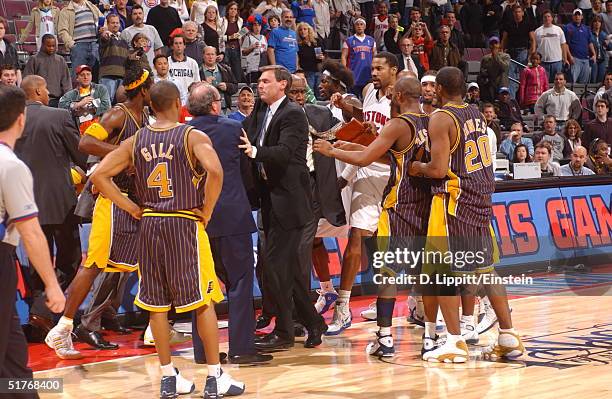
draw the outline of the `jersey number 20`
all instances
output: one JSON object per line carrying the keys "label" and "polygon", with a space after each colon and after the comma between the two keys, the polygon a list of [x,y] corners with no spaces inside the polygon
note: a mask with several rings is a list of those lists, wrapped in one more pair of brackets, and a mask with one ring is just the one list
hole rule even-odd
{"label": "jersey number 20", "polygon": [[467,140],[465,143],[465,163],[467,172],[470,173],[477,171],[492,164],[491,154],[488,136],[479,136],[477,141],[471,140]]}
{"label": "jersey number 20", "polygon": [[169,198],[173,197],[172,184],[172,180],[168,176],[168,166],[166,162],[159,162],[150,174],[147,179],[147,187],[153,189],[158,188],[158,194],[160,198]]}

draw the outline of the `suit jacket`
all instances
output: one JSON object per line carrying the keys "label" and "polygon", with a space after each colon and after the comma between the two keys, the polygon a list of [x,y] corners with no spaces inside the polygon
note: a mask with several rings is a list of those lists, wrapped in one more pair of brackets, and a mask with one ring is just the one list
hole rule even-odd
{"label": "suit jacket", "polygon": [[194,117],[188,124],[206,133],[210,138],[220,160],[224,174],[222,190],[206,230],[210,238],[229,236],[255,232],[256,228],[241,174],[241,156],[246,156],[238,146],[241,142],[240,137],[242,133],[240,123],[224,116],[210,115]]}
{"label": "suit jacket", "polygon": [[80,135],[72,117],[67,110],[53,108],[45,106],[37,102],[27,102],[27,116],[24,131],[20,139],[16,143],[15,152],[31,170],[33,174],[35,199],[39,209],[39,219],[41,225],[63,223],[68,214],[76,204],[77,197],[72,181],[70,169],[72,162],[86,171],[86,163],[87,155],[78,151],[78,146]]}
{"label": "suit jacket", "polygon": [[[312,221],[314,217],[312,209],[312,195],[310,185],[309,173],[306,163],[306,152],[308,137],[308,122],[305,114],[301,107],[285,98],[275,113],[268,125],[264,138],[263,146],[259,146],[258,139],[264,120],[268,106],[259,99],[256,101],[253,113],[242,123],[252,144],[257,147],[257,154],[252,163],[255,187],[257,194],[257,200],[264,214],[271,212],[276,216],[279,223],[285,229],[293,229],[298,228]],[[257,166],[258,161],[262,164],[268,180],[262,179]]]}
{"label": "suit jacket", "polygon": [[[337,176],[336,163],[335,159],[325,156],[317,152],[313,152],[313,158],[316,177],[316,183],[318,198],[320,204],[322,216],[331,224],[335,226],[341,226],[346,224],[346,217],[341,196],[341,191],[337,185]],[[308,123],[318,132],[322,132],[330,129],[341,121],[334,118],[329,108],[323,106],[312,104],[306,104],[304,107],[308,119]]]}
{"label": "suit jacket", "polygon": [[[417,69],[419,78],[422,77],[425,72],[426,72],[421,64],[418,56],[412,55],[411,56],[411,57]],[[398,72],[400,72],[404,70],[406,66],[405,66],[403,54],[401,53],[395,55],[398,61]]]}

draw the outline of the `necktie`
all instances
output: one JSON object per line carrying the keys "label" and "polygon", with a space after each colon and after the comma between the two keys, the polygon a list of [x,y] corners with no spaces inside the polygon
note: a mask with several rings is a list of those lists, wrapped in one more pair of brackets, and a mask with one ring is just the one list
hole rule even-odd
{"label": "necktie", "polygon": [[269,120],[271,114],[270,109],[268,109],[264,117],[261,129],[259,136],[258,141],[259,146],[263,145],[263,143],[265,136],[266,131],[268,126]]}

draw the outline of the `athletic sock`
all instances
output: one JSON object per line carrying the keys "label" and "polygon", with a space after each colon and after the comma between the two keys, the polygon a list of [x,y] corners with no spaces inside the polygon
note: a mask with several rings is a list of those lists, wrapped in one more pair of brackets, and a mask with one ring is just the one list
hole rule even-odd
{"label": "athletic sock", "polygon": [[160,366],[162,371],[162,375],[165,376],[176,376],[177,374],[177,372],[172,362],[168,363],[170,364]]}
{"label": "athletic sock", "polygon": [[463,339],[461,335],[453,335],[449,333],[447,335],[447,341],[448,343],[453,344],[459,341],[462,341]]}
{"label": "athletic sock", "polygon": [[379,327],[379,334],[381,337],[386,336],[390,336],[391,334],[391,327]]}
{"label": "athletic sock", "polygon": [[215,378],[219,378],[221,375],[221,367],[220,362],[219,364],[213,365],[208,365],[208,375],[210,376],[214,376]]}
{"label": "athletic sock", "polygon": [[321,290],[324,292],[335,292],[334,286],[333,285],[331,281],[322,281],[320,282]]}
{"label": "athletic sock", "polygon": [[436,322],[427,322],[426,320],[425,325],[425,337],[432,338],[434,338],[436,335]]}
{"label": "athletic sock", "polygon": [[343,290],[342,289],[338,290],[338,292],[339,295],[338,302],[342,302],[346,304],[347,305],[349,304],[351,292],[350,290]]}
{"label": "athletic sock", "polygon": [[57,325],[61,326],[66,329],[73,330],[73,319],[65,316],[62,316],[59,321]]}

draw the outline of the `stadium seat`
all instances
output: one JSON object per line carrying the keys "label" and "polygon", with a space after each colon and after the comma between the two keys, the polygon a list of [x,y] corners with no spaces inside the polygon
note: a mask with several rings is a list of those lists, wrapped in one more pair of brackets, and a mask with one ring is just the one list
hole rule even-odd
{"label": "stadium seat", "polygon": [[15,29],[15,34],[19,37],[26,26],[27,26],[28,22],[27,20],[19,19],[14,21]]}
{"label": "stadium seat", "polygon": [[483,52],[481,48],[466,48],[465,51],[464,61],[479,61],[481,60],[483,56]]}
{"label": "stadium seat", "polygon": [[4,0],[4,9],[7,17],[11,19],[17,19],[22,16],[29,16],[29,11],[27,3],[25,1],[17,0]]}
{"label": "stadium seat", "polygon": [[480,61],[467,61],[467,80],[470,82],[476,81],[477,78],[480,70]]}
{"label": "stadium seat", "polygon": [[36,1],[28,1],[28,8],[30,12],[36,7],[38,7],[38,2]]}

